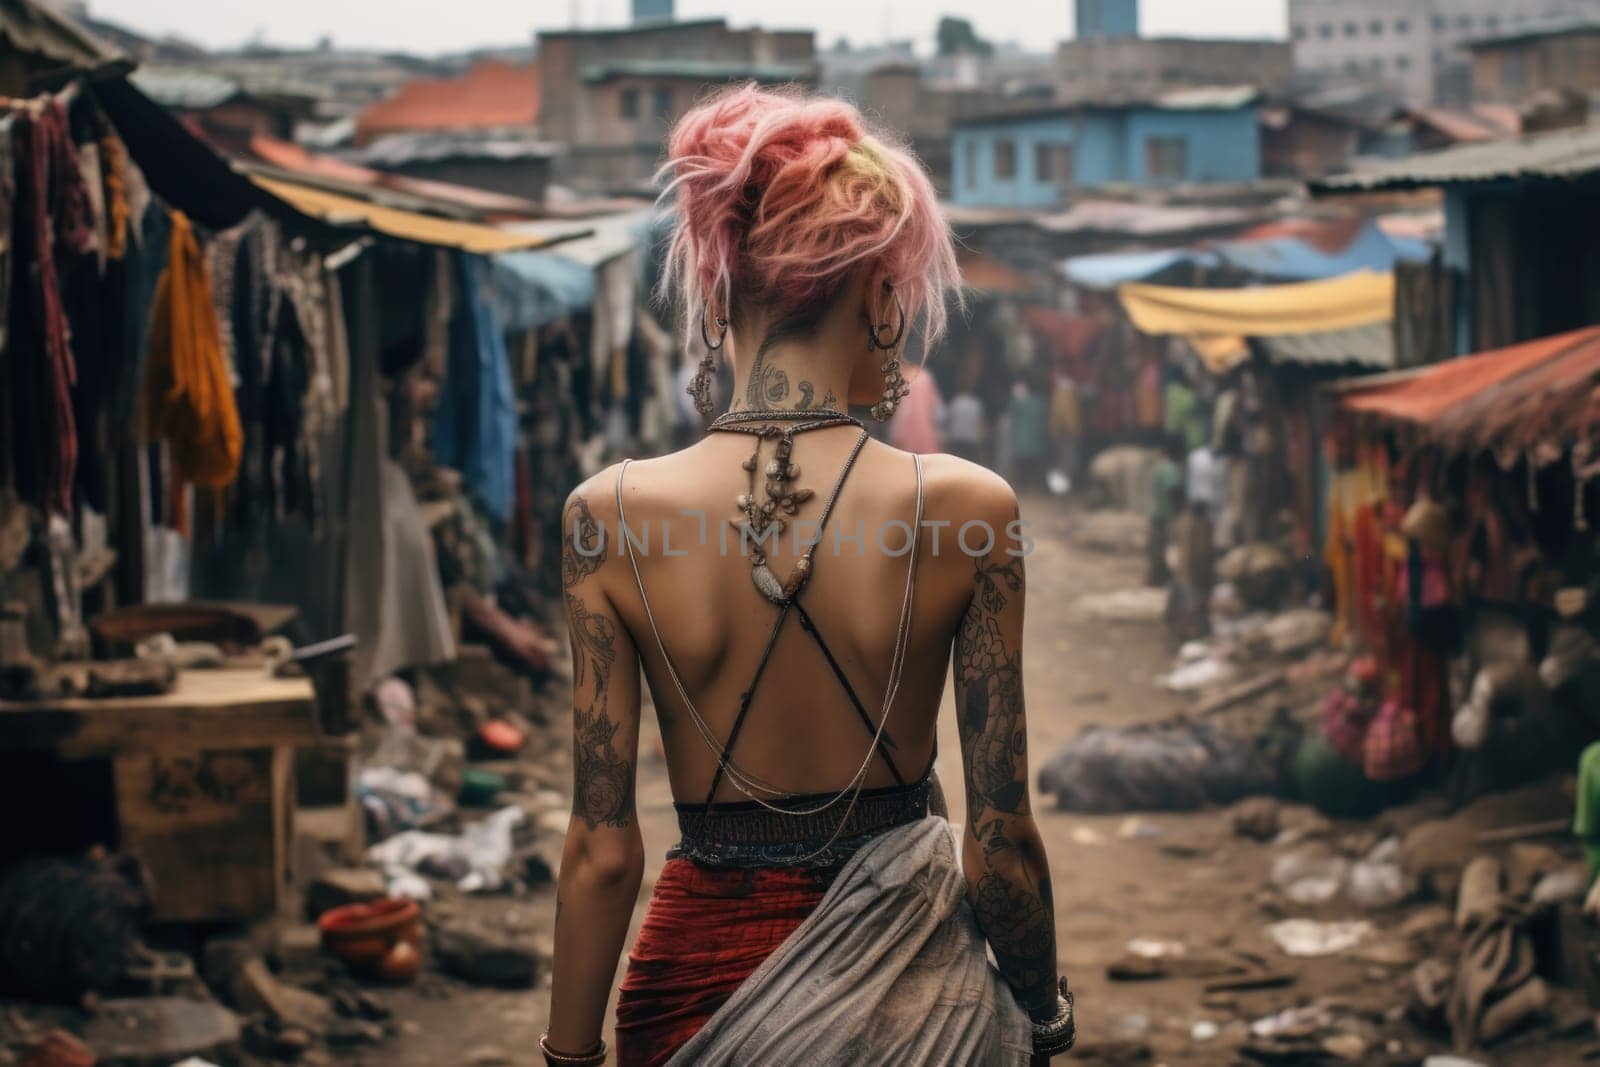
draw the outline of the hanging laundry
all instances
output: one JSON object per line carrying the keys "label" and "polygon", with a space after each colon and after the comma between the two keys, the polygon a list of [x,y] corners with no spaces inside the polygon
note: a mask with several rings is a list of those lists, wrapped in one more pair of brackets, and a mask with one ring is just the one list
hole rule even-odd
{"label": "hanging laundry", "polygon": [[460,253],[457,263],[460,280],[459,297],[452,320],[447,371],[438,406],[435,427],[435,454],[439,463],[458,469],[495,520],[508,521],[514,506],[514,451],[516,440],[517,418],[507,349],[489,297],[491,282],[487,260]]}
{"label": "hanging laundry", "polygon": [[114,132],[107,132],[100,141],[100,154],[104,175],[104,191],[107,231],[106,253],[109,258],[120,261],[126,253],[131,209],[128,193],[128,179],[127,172],[131,165],[126,148]]}
{"label": "hanging laundry", "polygon": [[12,365],[12,413],[17,431],[19,453],[41,457],[43,462],[18,466],[19,489],[26,500],[63,515],[72,510],[78,451],[72,396],[77,371],[57,273],[57,249],[80,254],[92,248],[91,212],[78,161],[69,137],[65,109],[59,101],[51,98],[17,123],[26,123],[26,136],[18,136],[19,155],[26,156],[14,219],[26,231],[24,255],[32,260],[29,269],[18,273],[18,296],[24,298],[29,315],[19,324],[12,350],[21,356]]}
{"label": "hanging laundry", "polygon": [[151,345],[146,390],[150,434],[168,441],[177,474],[185,480],[206,487],[227,486],[236,475],[242,448],[242,433],[232,386],[222,355],[218,325],[209,284],[191,223],[183,213],[173,210],[168,266],[158,282],[151,325]]}

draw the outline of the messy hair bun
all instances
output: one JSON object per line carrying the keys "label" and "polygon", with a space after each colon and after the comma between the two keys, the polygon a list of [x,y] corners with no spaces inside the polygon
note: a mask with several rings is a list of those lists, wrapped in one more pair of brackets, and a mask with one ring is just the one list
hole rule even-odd
{"label": "messy hair bun", "polygon": [[893,285],[910,319],[920,318],[926,343],[940,336],[945,324],[944,294],[957,285],[958,273],[951,237],[926,174],[910,152],[870,135],[857,109],[832,98],[744,86],[721,93],[683,116],[671,135],[663,176],[671,178],[663,197],[676,193],[677,220],[668,251],[662,292],[682,294],[691,320],[708,304],[714,314],[727,315],[745,300],[788,315],[812,305],[821,313],[855,269],[865,266]]}

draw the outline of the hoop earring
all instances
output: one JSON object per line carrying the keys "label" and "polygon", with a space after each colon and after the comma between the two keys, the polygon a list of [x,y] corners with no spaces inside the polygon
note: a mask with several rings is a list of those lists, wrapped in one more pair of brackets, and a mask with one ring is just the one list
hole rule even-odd
{"label": "hoop earring", "polygon": [[729,322],[722,316],[714,316],[719,332],[717,342],[713,345],[707,328],[706,313],[708,309],[704,309],[700,318],[700,330],[706,351],[686,392],[691,397],[697,412],[704,417],[712,414],[714,407],[711,391],[716,368],[714,354],[725,345]]}
{"label": "hoop earring", "polygon": [[[891,418],[896,412],[899,402],[909,394],[909,387],[901,369],[901,360],[891,354],[879,365],[884,377],[884,389],[880,398],[869,410],[875,420],[883,422]],[[888,330],[890,324],[868,324],[869,352],[876,351],[892,352],[903,338],[906,328],[906,317],[903,304],[891,285],[885,282],[885,289],[894,296],[898,319],[894,334],[886,340],[880,335]]]}

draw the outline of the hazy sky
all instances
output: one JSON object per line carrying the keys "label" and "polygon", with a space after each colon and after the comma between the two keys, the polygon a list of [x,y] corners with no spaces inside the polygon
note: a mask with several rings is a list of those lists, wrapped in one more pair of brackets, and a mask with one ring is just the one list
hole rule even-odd
{"label": "hazy sky", "polygon": [[[272,44],[307,45],[326,34],[340,44],[433,53],[526,40],[534,29],[570,27],[575,11],[582,26],[622,23],[630,9],[628,0],[394,0],[88,0],[92,14],[147,32],[172,33],[211,47],[237,45],[256,35]],[[736,24],[815,28],[824,47],[843,35],[858,44],[914,35],[929,43],[938,16],[949,14],[971,17],[982,35],[1001,40],[1016,40],[1041,51],[1070,33],[1072,0],[808,0],[800,5],[763,0],[677,0],[680,17],[723,15]],[[1143,0],[1142,25],[1145,34],[1282,36],[1285,31],[1287,0]]]}

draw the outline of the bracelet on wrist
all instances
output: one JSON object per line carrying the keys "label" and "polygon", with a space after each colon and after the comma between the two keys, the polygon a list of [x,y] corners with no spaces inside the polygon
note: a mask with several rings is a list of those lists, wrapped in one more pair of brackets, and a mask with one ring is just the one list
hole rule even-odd
{"label": "bracelet on wrist", "polygon": [[549,1067],[603,1067],[606,1061],[607,1047],[603,1039],[598,1041],[595,1047],[585,1053],[575,1054],[561,1052],[550,1045],[547,1032],[538,1039],[539,1049]]}
{"label": "bracelet on wrist", "polygon": [[1068,986],[1067,979],[1063,977],[1059,981],[1055,1010],[1049,1018],[1034,1021],[1032,1029],[1034,1054],[1049,1057],[1068,1051],[1073,1047],[1076,1037],[1076,1030],[1073,995]]}

